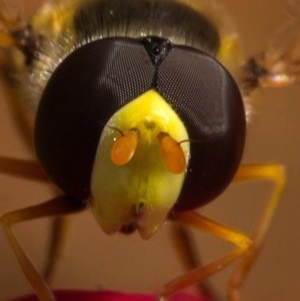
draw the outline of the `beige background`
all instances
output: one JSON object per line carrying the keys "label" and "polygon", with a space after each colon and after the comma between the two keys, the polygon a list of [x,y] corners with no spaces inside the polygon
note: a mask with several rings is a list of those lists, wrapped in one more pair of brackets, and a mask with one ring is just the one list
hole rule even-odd
{"label": "beige background", "polygon": [[[288,167],[288,182],[279,208],[263,251],[242,290],[245,301],[299,301],[298,290],[300,284],[299,267],[300,241],[299,237],[300,203],[299,197],[300,187],[299,179],[300,173],[300,140],[299,136],[300,86],[296,86],[276,90],[268,89],[262,92],[262,99],[255,108],[255,114],[249,132],[245,157],[246,162],[281,162]],[[160,284],[181,273],[182,271],[168,238],[168,227],[163,228],[158,235],[149,241],[141,241],[137,236],[125,237],[118,235],[107,237],[100,230],[90,212],[71,217],[69,235],[54,285],[56,287],[97,288],[102,287],[112,289],[142,291],[152,291]],[[248,55],[261,51],[276,28],[286,20],[284,9],[285,0],[222,0],[225,6],[235,22],[240,33],[241,42]],[[232,185],[228,191],[213,204],[204,208],[204,212],[209,216],[219,221],[236,227],[244,231],[250,231],[262,208],[271,186],[265,183]],[[35,204],[46,199],[51,195],[47,185],[0,176],[0,214],[26,205]],[[19,270],[12,253],[5,240],[2,232],[0,232],[0,301],[30,291],[30,288]],[[30,256],[39,268],[42,266],[48,234],[48,221],[42,220],[21,224],[16,227],[18,234]],[[0,153],[20,157],[30,157],[30,153],[24,148],[0,93]],[[205,261],[215,258],[229,248],[226,244],[218,242],[203,235],[198,235],[199,249]],[[230,268],[211,279],[220,295],[224,297],[226,281]],[[23,0],[29,12],[38,1]]]}

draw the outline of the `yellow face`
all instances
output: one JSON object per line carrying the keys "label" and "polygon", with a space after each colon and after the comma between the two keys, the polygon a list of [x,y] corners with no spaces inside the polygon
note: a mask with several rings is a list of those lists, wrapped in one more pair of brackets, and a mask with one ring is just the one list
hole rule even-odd
{"label": "yellow face", "polygon": [[[189,148],[188,135],[181,120],[167,102],[155,90],[149,90],[130,102],[113,115],[104,128],[99,144],[94,164],[91,186],[92,194],[92,205],[93,211],[100,225],[107,234],[122,230],[126,231],[125,227],[132,227],[132,231],[137,229],[143,238],[148,238],[155,233],[164,222],[168,213],[176,201],[181,189],[185,174],[185,166],[181,162],[189,162]],[[136,134],[137,144],[133,149],[128,162],[118,164],[111,151],[122,134],[129,130],[133,130]],[[165,135],[176,142],[167,151],[161,137]],[[168,159],[171,155],[173,164],[168,166]],[[122,144],[117,150],[122,153]],[[167,156],[163,155],[165,151],[169,152]]]}

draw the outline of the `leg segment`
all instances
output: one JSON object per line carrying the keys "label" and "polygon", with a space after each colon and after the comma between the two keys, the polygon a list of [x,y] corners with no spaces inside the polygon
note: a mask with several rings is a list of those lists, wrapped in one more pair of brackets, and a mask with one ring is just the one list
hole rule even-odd
{"label": "leg segment", "polygon": [[13,176],[28,179],[35,180],[47,181],[46,175],[43,173],[39,165],[36,161],[13,158],[8,157],[4,156],[0,156],[0,173]]}
{"label": "leg segment", "polygon": [[241,233],[208,219],[201,215],[191,211],[175,213],[171,218],[175,221],[185,226],[189,226],[198,229],[223,240],[233,243],[236,247],[233,251],[209,264],[195,269],[169,282],[162,287],[160,293],[160,297],[165,298],[177,291],[202,281],[220,270],[241,256],[241,260],[234,271],[230,279],[228,290],[228,296],[230,301],[240,301],[238,290],[244,281],[252,265],[260,250],[263,243],[276,208],[280,198],[285,182],[285,172],[282,166],[275,164],[254,164],[252,165],[242,165],[239,169],[233,181],[236,182],[247,180],[269,180],[275,183],[275,186],[261,218],[251,239]]}
{"label": "leg segment", "polygon": [[[0,173],[16,177],[28,179],[36,181],[48,181],[45,174],[42,171],[39,165],[36,161],[13,158],[8,157],[4,156],[0,156]],[[45,270],[43,274],[48,283],[53,279],[56,266],[57,259],[59,258],[62,251],[63,244],[65,236],[66,228],[66,217],[56,217],[53,221],[49,246],[49,250],[45,267]]]}
{"label": "leg segment", "polygon": [[[177,223],[173,223],[171,229],[171,237],[174,247],[178,254],[180,260],[185,271],[188,271],[196,268],[202,265],[202,261],[200,257],[196,247],[194,238],[192,234],[188,228]],[[197,284],[196,291],[208,297],[213,300],[218,300],[216,293],[211,286],[206,280]]]}
{"label": "leg segment", "polygon": [[18,241],[11,227],[16,223],[43,217],[56,216],[78,212],[86,208],[86,203],[66,196],[59,196],[45,203],[6,213],[0,219],[0,223],[6,235],[8,241],[11,246],[22,269],[26,277],[35,291],[40,301],[53,301],[55,299],[48,285],[37,271],[25,253]]}
{"label": "leg segment", "polygon": [[242,165],[238,171],[234,179],[234,182],[249,180],[269,180],[274,182],[275,186],[260,219],[252,236],[253,246],[243,257],[235,269],[229,282],[229,289],[228,291],[229,299],[236,301],[240,300],[238,290],[244,281],[251,267],[261,248],[264,241],[282,193],[286,179],[284,167],[277,164],[255,164],[251,165]]}
{"label": "leg segment", "polygon": [[201,215],[191,211],[175,213],[172,217],[173,220],[183,225],[192,227],[224,240],[232,243],[237,247],[226,255],[207,265],[195,269],[173,280],[166,284],[161,288],[160,295],[161,298],[166,298],[175,292],[197,283],[209,277],[245,253],[251,246],[251,241],[244,235],[234,230],[213,221]]}
{"label": "leg segment", "polygon": [[175,248],[178,254],[178,256],[185,270],[190,270],[195,268],[199,266],[200,264],[200,259],[196,249],[195,242],[189,230],[185,227],[179,224],[174,223],[172,224],[171,233],[171,238]]}
{"label": "leg segment", "polygon": [[56,217],[53,221],[51,231],[51,236],[49,242],[48,254],[46,255],[47,259],[44,269],[43,275],[46,281],[51,284],[54,278],[56,270],[57,264],[61,256],[63,249],[66,236],[66,233],[68,229],[68,219],[65,215],[61,217]]}

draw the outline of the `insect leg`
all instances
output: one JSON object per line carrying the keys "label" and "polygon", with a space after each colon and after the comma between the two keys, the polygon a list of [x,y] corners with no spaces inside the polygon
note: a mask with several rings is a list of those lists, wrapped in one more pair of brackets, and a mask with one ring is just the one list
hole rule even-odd
{"label": "insect leg", "polygon": [[46,262],[43,273],[45,280],[50,284],[53,280],[55,275],[57,264],[62,253],[66,236],[66,233],[68,229],[68,218],[64,216],[65,217],[56,217],[53,221],[51,228],[51,235],[49,240],[49,244],[48,253],[46,257]]}
{"label": "insect leg", "polygon": [[200,265],[200,259],[198,255],[198,253],[196,249],[195,242],[189,230],[185,227],[179,224],[177,224],[173,223],[171,229],[171,239],[178,254],[184,269],[189,270],[194,268]]}
{"label": "insect leg", "polygon": [[185,212],[177,212],[171,217],[173,221],[177,222],[183,225],[192,227],[218,238],[229,242],[235,245],[235,249],[224,256],[206,265],[199,267],[184,274],[169,282],[162,287],[160,292],[159,299],[163,300],[175,292],[190,286],[204,280],[232,262],[247,252],[251,247],[251,240],[245,235],[235,230],[220,224],[192,211],[187,211]]}
{"label": "insect leg", "polygon": [[284,167],[277,164],[252,164],[250,165],[242,165],[239,169],[234,179],[235,182],[247,180],[270,180],[274,182],[275,186],[270,197],[252,237],[253,244],[251,249],[243,257],[234,271],[229,282],[229,287],[228,294],[231,300],[240,300],[238,294],[238,290],[244,281],[255,259],[258,255],[267,233],[271,221],[274,215],[275,210],[278,204],[286,179]]}
{"label": "insect leg", "polygon": [[[59,257],[62,252],[65,235],[67,228],[67,224],[66,217],[56,217],[53,221],[51,228],[51,236],[49,242],[49,249],[48,253],[46,257],[46,261],[45,268],[43,274],[48,283],[50,283],[55,273],[56,264]],[[42,171],[39,165],[36,161],[13,158],[8,157],[4,156],[0,156],[0,173],[13,176],[32,180],[37,181],[48,181],[45,175]]]}
{"label": "insect leg", "polygon": [[54,301],[55,299],[48,285],[37,271],[19,243],[12,229],[13,225],[19,222],[44,217],[64,215],[81,211],[87,207],[87,203],[67,196],[60,196],[44,203],[37,205],[13,211],[7,213],[0,217],[0,223],[6,235],[8,241],[14,252],[24,274],[32,286],[36,293],[36,294],[40,301]]}
{"label": "insect leg", "polygon": [[[196,247],[194,238],[189,228],[182,225],[176,223],[172,223],[171,231],[170,235],[176,251],[183,267],[187,271],[194,269],[202,265],[202,261],[198,251]],[[204,282],[199,283],[196,288],[197,292],[206,296],[213,300],[217,300],[219,299],[214,291],[208,282],[202,281]]]}
{"label": "insect leg", "polygon": [[45,175],[42,171],[39,165],[36,161],[14,158],[9,157],[0,155],[0,173],[17,177],[29,179],[34,180],[47,181],[47,179]]}

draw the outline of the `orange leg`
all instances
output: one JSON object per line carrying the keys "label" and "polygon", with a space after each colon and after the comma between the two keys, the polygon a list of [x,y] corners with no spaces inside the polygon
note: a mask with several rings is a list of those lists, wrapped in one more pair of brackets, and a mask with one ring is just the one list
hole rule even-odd
{"label": "orange leg", "polygon": [[[177,223],[172,223],[170,230],[170,236],[171,240],[174,245],[174,248],[178,255],[180,261],[185,271],[188,271],[196,268],[202,265],[202,261],[201,257],[197,251],[197,250],[194,238],[189,228],[186,227]],[[204,295],[213,300],[218,300],[217,294],[208,281],[199,282],[195,288],[197,293]]]}
{"label": "orange leg", "polygon": [[[63,244],[65,238],[65,234],[67,229],[67,224],[66,217],[57,217],[53,221],[48,253],[44,271],[43,274],[48,283],[52,281],[55,273],[55,269],[57,265],[58,258],[62,252]],[[31,160],[27,160],[12,158],[4,156],[0,156],[0,173],[16,177],[28,179],[36,181],[48,181],[45,174],[42,171],[39,165],[36,161]]]}
{"label": "orange leg", "polygon": [[230,300],[238,301],[240,299],[238,290],[244,281],[253,263],[260,251],[264,241],[273,217],[282,193],[286,179],[285,170],[283,166],[276,164],[258,164],[256,165],[245,165],[241,166],[234,179],[234,182],[248,180],[268,180],[273,181],[275,185],[269,200],[267,204],[252,236],[253,245],[250,251],[245,254],[237,266],[232,275],[229,282],[228,295]]}
{"label": "orange leg", "polygon": [[163,300],[175,292],[195,284],[202,281],[208,277],[214,274],[241,256],[241,261],[234,272],[229,283],[228,296],[230,301],[239,301],[239,297],[238,290],[245,278],[253,262],[256,257],[265,237],[270,223],[278,203],[285,181],[285,174],[282,166],[273,164],[264,164],[262,165],[242,165],[239,169],[234,179],[234,182],[245,180],[270,180],[275,183],[275,187],[254,234],[252,239],[241,233],[211,220],[195,212],[190,211],[175,213],[172,217],[173,220],[183,225],[192,227],[207,233],[222,240],[230,242],[235,245],[235,249],[224,256],[204,266],[195,269],[171,281],[163,286],[160,291],[159,299]]}
{"label": "orange leg", "polygon": [[36,161],[13,158],[8,157],[0,155],[0,173],[17,177],[29,179],[37,181],[37,180],[42,181],[47,181],[47,177],[46,176],[42,171],[39,165]]}
{"label": "orange leg", "polygon": [[59,196],[47,202],[37,205],[6,213],[0,219],[0,223],[6,235],[8,241],[14,252],[24,274],[32,286],[36,294],[40,301],[54,301],[55,299],[48,285],[37,271],[19,243],[12,229],[13,225],[19,222],[43,217],[58,216],[78,212],[86,208],[86,203],[66,196]]}
{"label": "orange leg", "polygon": [[176,292],[199,282],[214,274],[215,273],[232,262],[251,248],[251,240],[246,236],[232,229],[217,223],[193,211],[175,213],[172,217],[173,220],[187,226],[193,227],[223,240],[233,243],[237,247],[226,255],[207,265],[194,269],[164,285],[161,289],[160,293],[160,297],[162,300],[167,297]]}

